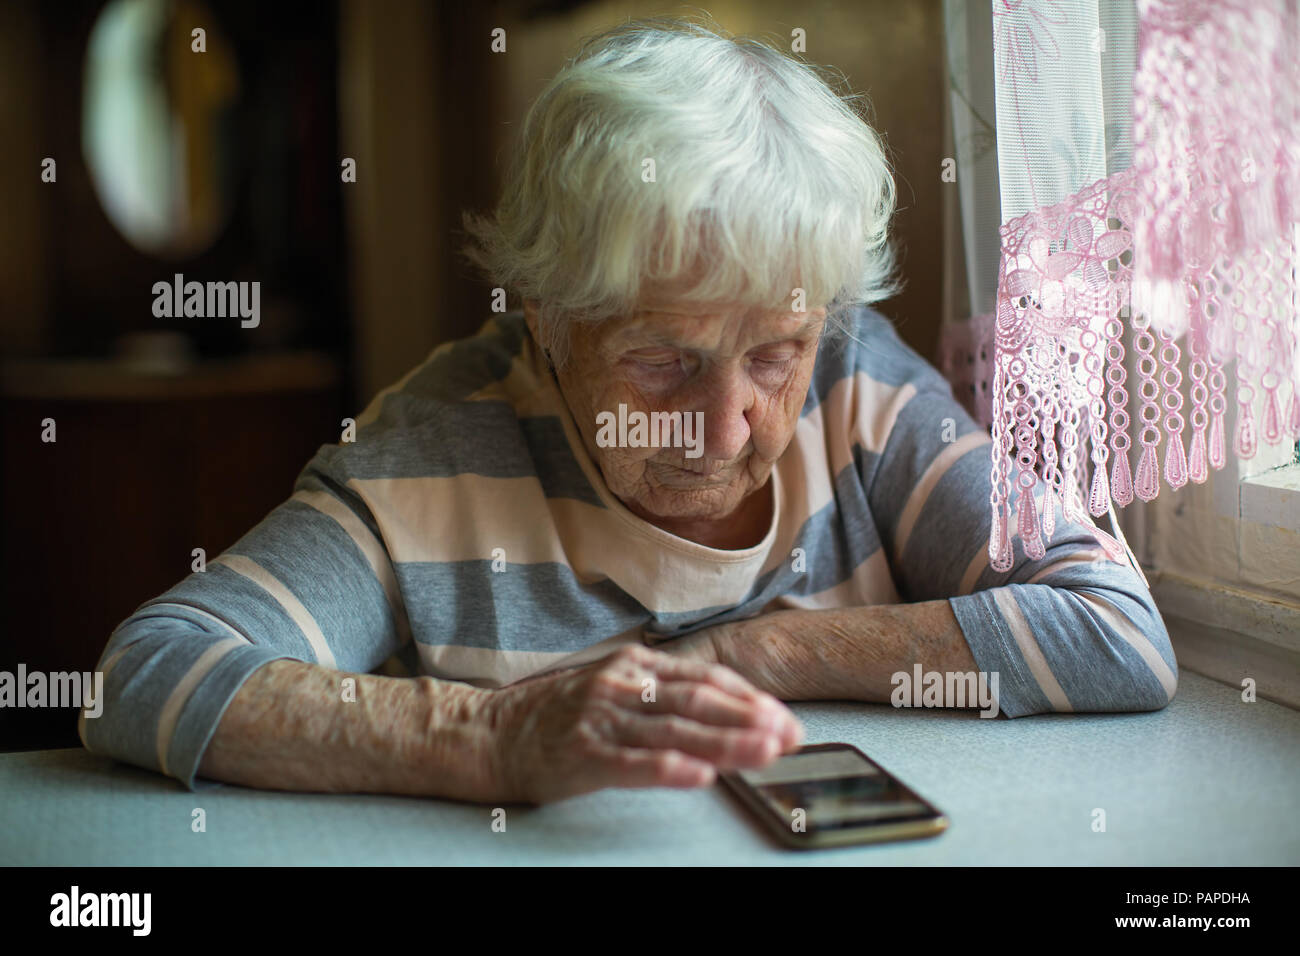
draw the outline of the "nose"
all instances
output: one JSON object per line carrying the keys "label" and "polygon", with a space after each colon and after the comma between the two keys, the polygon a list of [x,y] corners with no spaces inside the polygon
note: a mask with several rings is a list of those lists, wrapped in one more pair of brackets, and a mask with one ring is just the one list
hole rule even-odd
{"label": "nose", "polygon": [[754,389],[739,367],[729,366],[715,367],[701,385],[701,396],[695,410],[704,411],[703,442],[705,459],[728,461],[738,456],[750,441],[752,430],[747,416],[755,402]]}

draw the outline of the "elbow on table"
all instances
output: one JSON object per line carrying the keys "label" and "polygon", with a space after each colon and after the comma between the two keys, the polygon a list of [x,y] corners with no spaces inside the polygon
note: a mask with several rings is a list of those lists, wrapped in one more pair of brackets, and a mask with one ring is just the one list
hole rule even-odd
{"label": "elbow on table", "polygon": [[1086,686],[1064,698],[1052,701],[1050,706],[1042,709],[1030,708],[1018,714],[1009,712],[1008,716],[1027,716],[1031,714],[1047,712],[1083,713],[1136,713],[1157,711],[1165,708],[1173,701],[1177,690],[1177,671],[1174,667],[1160,680],[1144,664],[1130,665],[1117,660],[1112,667],[1097,670]]}
{"label": "elbow on table", "polygon": [[1108,666],[1098,670],[1109,675],[1108,686],[1098,695],[1106,711],[1147,712],[1161,710],[1173,701],[1178,687],[1178,666],[1168,627],[1146,582],[1134,572],[1125,582],[1114,582],[1108,588],[1088,589],[1078,595],[1085,603],[1094,623],[1100,627],[1102,639],[1108,646]]}
{"label": "elbow on table", "polygon": [[1167,685],[1146,683],[1139,687],[1126,691],[1123,697],[1119,710],[1133,712],[1148,712],[1164,709],[1172,702],[1177,692],[1177,670],[1173,669],[1171,682]]}
{"label": "elbow on table", "polygon": [[[1071,592],[1071,597],[1081,602],[1088,615],[1062,627],[1071,634],[1062,633],[1063,645],[1074,647],[1055,694],[1047,693],[1055,711],[1131,713],[1157,711],[1169,705],[1177,693],[1178,667],[1166,625],[1149,593],[1144,589],[1126,591],[1086,589]],[[1080,640],[1079,624],[1091,639]]]}
{"label": "elbow on table", "polygon": [[1145,712],[1161,710],[1172,702],[1177,692],[1179,671],[1166,624],[1149,596],[1144,603],[1146,613],[1130,623],[1133,628],[1123,636],[1130,651],[1115,659],[1115,670],[1108,696],[1112,697],[1112,705],[1106,709],[1128,712]]}

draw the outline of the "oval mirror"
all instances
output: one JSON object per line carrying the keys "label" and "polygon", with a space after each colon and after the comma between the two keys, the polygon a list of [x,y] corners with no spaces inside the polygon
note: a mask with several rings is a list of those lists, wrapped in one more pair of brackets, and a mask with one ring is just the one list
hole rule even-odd
{"label": "oval mirror", "polygon": [[91,33],[86,56],[82,120],[82,148],[100,204],[118,231],[139,250],[168,259],[187,258],[205,250],[216,238],[229,218],[234,188],[232,119],[240,88],[238,65],[208,9],[195,0],[111,0],[99,14]]}

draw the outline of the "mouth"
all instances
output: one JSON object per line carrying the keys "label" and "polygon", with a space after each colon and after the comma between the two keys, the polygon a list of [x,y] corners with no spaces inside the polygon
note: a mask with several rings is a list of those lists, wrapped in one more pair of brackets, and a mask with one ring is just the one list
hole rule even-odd
{"label": "mouth", "polygon": [[711,476],[727,470],[738,463],[718,460],[707,460],[702,459],[686,459],[681,462],[674,462],[669,466],[678,470],[704,476]]}
{"label": "mouth", "polygon": [[735,477],[737,471],[744,466],[744,458],[730,461],[698,459],[688,459],[669,462],[654,462],[654,469],[659,483],[669,486],[694,487],[729,484]]}

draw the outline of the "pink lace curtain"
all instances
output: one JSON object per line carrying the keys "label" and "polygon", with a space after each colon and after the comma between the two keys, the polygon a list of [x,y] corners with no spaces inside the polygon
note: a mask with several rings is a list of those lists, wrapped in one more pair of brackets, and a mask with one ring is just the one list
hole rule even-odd
{"label": "pink lace curtain", "polygon": [[[1113,513],[1110,505],[1155,498],[1162,482],[1175,489],[1223,466],[1228,454],[1252,458],[1260,441],[1293,443],[1300,435],[1300,322],[1295,295],[1300,212],[1300,24],[1296,0],[1104,0],[992,0],[991,29],[1001,227],[992,309],[983,311],[990,276],[969,247],[988,242],[977,216],[979,176],[963,184],[962,208],[973,317],[948,329],[942,363],[959,380],[963,355],[976,416],[992,426],[991,562],[996,570],[1010,569],[1016,538],[1030,558],[1041,557],[1059,511],[1069,519]],[[959,170],[977,147],[962,135],[958,85],[964,79],[977,90],[964,93],[974,112],[981,77],[962,69],[962,46],[969,66],[975,21],[950,1],[948,49],[954,92],[954,138]],[[1098,529],[1098,541],[1119,560],[1124,552],[1117,541]]]}

